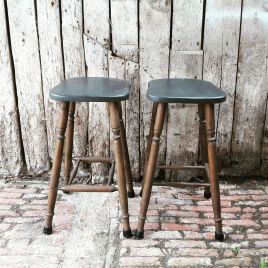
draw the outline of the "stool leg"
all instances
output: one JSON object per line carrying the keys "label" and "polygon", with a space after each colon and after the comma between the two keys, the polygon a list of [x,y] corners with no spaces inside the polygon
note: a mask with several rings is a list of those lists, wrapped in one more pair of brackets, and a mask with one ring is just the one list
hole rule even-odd
{"label": "stool leg", "polygon": [[142,200],[141,201],[140,213],[137,230],[136,229],[135,238],[138,239],[142,239],[144,235],[144,227],[146,216],[147,211],[150,199],[153,181],[153,177],[156,165],[157,157],[159,149],[159,145],[160,137],[163,128],[165,116],[167,105],[166,103],[159,103],[157,107],[156,117],[155,120],[153,132],[153,136],[149,155],[147,167],[145,173],[143,184]]}
{"label": "stool leg", "polygon": [[[205,115],[204,104],[198,104],[199,123],[199,134],[200,152],[201,160],[202,164],[208,163],[208,157],[207,140],[206,136]],[[211,196],[210,187],[205,187],[204,192],[204,197],[207,199],[211,198]],[[207,178],[206,172],[204,172],[204,176]]]}
{"label": "stool leg", "polygon": [[126,137],[126,133],[124,124],[122,116],[122,109],[120,101],[118,104],[119,105],[120,119],[120,126],[121,138],[123,154],[125,169],[125,174],[127,182],[128,196],[130,198],[131,198],[135,197],[135,193],[133,187],[132,175],[131,170],[130,164],[129,155]]}
{"label": "stool leg", "polygon": [[51,234],[52,232],[52,221],[54,213],[54,209],[56,200],[61,167],[64,143],[65,134],[67,123],[68,118],[69,102],[62,102],[60,108],[60,112],[58,121],[57,126],[57,137],[55,151],[53,164],[51,174],[50,185],[48,197],[48,203],[47,214],[45,219],[44,234]]}
{"label": "stool leg", "polygon": [[120,107],[119,103],[115,102],[110,102],[109,105],[111,125],[113,134],[113,142],[115,158],[116,167],[118,176],[119,198],[121,209],[122,218],[123,224],[123,233],[124,237],[128,238],[132,237],[132,234],[129,223],[128,204],[125,171],[123,153],[120,126]]}
{"label": "stool leg", "polygon": [[224,241],[224,235],[222,231],[221,207],[220,197],[220,193],[218,175],[217,159],[216,144],[215,124],[214,111],[214,104],[205,104],[206,131],[207,131],[208,154],[209,174],[210,185],[212,198],[212,202],[214,214],[215,226],[216,231],[215,234],[215,239],[219,241]]}
{"label": "stool leg", "polygon": [[[73,140],[74,128],[74,120],[75,106],[75,102],[71,102],[69,107],[68,120],[66,132],[65,152],[64,163],[64,185],[68,185],[69,184],[70,176],[71,171],[73,166],[72,163]],[[68,192],[63,192],[66,193],[70,193]]]}
{"label": "stool leg", "polygon": [[[149,157],[150,150],[152,142],[153,136],[154,126],[156,115],[157,107],[158,103],[155,102],[153,103],[152,114],[150,127],[149,134],[147,144],[147,150],[146,148],[145,158],[144,171],[146,171]],[[143,185],[144,179],[142,182],[141,192],[140,190],[140,195],[142,198]],[[145,177],[145,174],[144,175]]]}

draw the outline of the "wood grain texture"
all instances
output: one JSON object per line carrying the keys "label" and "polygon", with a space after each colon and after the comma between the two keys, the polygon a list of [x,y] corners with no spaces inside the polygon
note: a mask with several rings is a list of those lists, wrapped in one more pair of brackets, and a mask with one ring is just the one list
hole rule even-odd
{"label": "wood grain texture", "polygon": [[263,136],[263,128],[265,116],[268,82],[267,78],[268,52],[268,23],[268,1],[257,1],[249,0],[244,2],[242,20],[242,24],[240,44],[240,50],[238,68],[238,77],[236,95],[232,147],[233,159],[238,165],[239,173],[247,174],[251,170],[259,170],[261,162],[261,140]]}
{"label": "wood grain texture", "polygon": [[204,79],[211,81],[216,85],[226,92],[227,96],[226,102],[220,105],[219,111],[217,109],[218,117],[217,142],[219,155],[223,166],[227,166],[230,165],[231,158],[230,154],[232,130],[234,101],[236,84],[237,66],[240,27],[241,13],[241,0],[229,1],[220,1],[207,1],[206,8],[207,8],[206,13],[204,45]]}
{"label": "wood grain texture", "polygon": [[54,87],[58,84],[64,79],[64,75],[62,54],[61,43],[60,20],[60,14],[59,1],[57,0],[52,2],[43,0],[37,2],[37,8],[38,28],[40,49],[43,89],[44,103],[46,120],[48,143],[49,155],[53,160],[55,142],[56,132],[56,128],[57,110],[57,106],[55,101],[50,100],[49,95],[49,90]]}
{"label": "wood grain texture", "polygon": [[201,50],[202,21],[203,9],[203,0],[182,0],[178,1],[173,1],[173,14],[172,37],[172,48],[178,50],[185,50],[189,51],[194,50]]}
{"label": "wood grain texture", "polygon": [[[85,59],[83,41],[83,19],[82,0],[70,1],[72,0],[65,0],[61,1],[62,19],[62,27],[63,49],[64,55],[65,73],[65,77],[68,78],[85,76]],[[76,107],[74,127],[74,155],[85,155],[87,150],[88,112],[88,103],[77,103]]]}
{"label": "wood grain texture", "polygon": [[34,1],[26,1],[22,2],[18,0],[7,1],[9,18],[11,40],[13,57],[14,57],[15,75],[19,110],[20,114],[21,130],[25,156],[28,171],[37,174],[49,170],[49,160],[47,143],[47,139],[45,119],[43,99],[41,74],[37,31],[36,24]]}
{"label": "wood grain texture", "polygon": [[138,9],[138,0],[111,0],[111,13],[112,35],[113,40],[112,46],[113,52],[120,57],[137,62],[138,62],[138,13],[137,15]]}
{"label": "wood grain texture", "polygon": [[83,1],[84,3],[84,33],[92,39],[107,48],[110,48],[111,44],[110,37],[109,14],[109,0],[98,0],[96,1]]}
{"label": "wood grain texture", "polygon": [[[199,120],[197,112],[197,105],[189,104],[169,104],[168,115],[167,140],[167,157],[166,161],[167,165],[175,164],[182,165],[186,164],[191,165],[196,164],[198,156],[198,133]],[[170,73],[170,78],[181,78],[202,79],[203,51],[175,51],[171,50]],[[191,171],[180,171],[178,174],[180,178],[184,178],[187,176],[195,174]],[[174,172],[171,180],[177,180]]]}
{"label": "wood grain texture", "polygon": [[129,152],[131,169],[132,171],[132,175],[134,180],[138,180],[140,172],[139,160],[140,158],[140,150],[139,146],[140,136],[140,122],[139,117],[140,119],[139,90],[139,65],[131,61],[126,61],[125,66],[125,78],[128,84],[129,88],[129,99],[126,103],[125,113],[126,115],[126,121],[125,125],[126,129],[126,134]]}
{"label": "wood grain texture", "polygon": [[18,175],[23,167],[22,153],[19,134],[18,113],[16,105],[15,96],[15,89],[14,78],[12,73],[11,60],[12,62],[8,41],[6,19],[5,11],[4,6],[4,1],[2,0],[0,2],[0,73],[1,80],[0,87],[0,142],[1,146],[0,159],[0,175]]}
{"label": "wood grain texture", "polygon": [[[148,82],[153,79],[164,78],[168,78],[169,56],[170,21],[171,17],[171,1],[162,0],[156,1],[142,0],[140,3],[140,105],[141,109],[140,124],[141,131],[140,134],[140,145],[141,155],[140,164],[141,170],[143,170],[144,162],[145,150],[147,146],[147,138],[149,133],[150,119],[151,117],[152,103],[146,99],[146,93],[148,86]],[[161,137],[160,147],[158,157],[159,163],[165,163],[166,143],[166,126],[165,124]]]}
{"label": "wood grain texture", "polygon": [[[84,1],[84,35],[87,70],[87,76],[108,77],[109,70],[108,69],[108,49],[112,45],[110,44],[109,5],[109,0],[101,0],[99,1]],[[105,103],[89,103],[89,127],[88,132],[89,154],[95,156],[99,155],[102,156],[109,156],[110,152],[110,126],[107,108]],[[108,175],[108,168],[102,164],[92,164],[93,179],[97,181],[104,177],[103,176]]]}

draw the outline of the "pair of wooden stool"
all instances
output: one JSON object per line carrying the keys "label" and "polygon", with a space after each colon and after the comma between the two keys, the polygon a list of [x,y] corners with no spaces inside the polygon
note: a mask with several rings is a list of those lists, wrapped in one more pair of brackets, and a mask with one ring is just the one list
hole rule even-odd
{"label": "pair of wooden stool", "polygon": [[[58,187],[63,154],[64,142],[66,131],[66,139],[64,161],[64,186],[62,190],[66,192],[111,192],[117,189],[111,186],[114,167],[114,162],[109,158],[80,157],[77,161],[98,162],[105,162],[111,164],[108,185],[97,186],[69,185],[77,170],[79,163],[71,175],[75,102],[107,102],[109,107],[111,127],[112,127],[115,164],[118,176],[118,187],[124,238],[129,238],[133,236],[130,228],[127,197],[135,197],[134,193],[125,131],[122,115],[121,101],[128,99],[129,94],[126,82],[121,80],[108,78],[73,78],[64,81],[50,91],[50,98],[61,102],[60,111],[57,127],[57,138],[48,198],[48,211],[45,221],[44,234],[52,234],[52,222]],[[215,235],[216,240],[223,241],[224,237],[222,230],[221,208],[217,166],[214,109],[214,103],[223,102],[226,97],[225,93],[209,82],[201,80],[187,79],[163,79],[150,81],[146,97],[153,102],[152,119],[149,136],[143,184],[141,205],[138,225],[135,235],[135,239],[142,239],[144,235],[144,226],[153,183],[153,175],[155,170],[160,138],[168,103],[191,103],[198,104],[198,108],[200,120],[200,142],[202,161],[202,166],[159,166],[159,168],[178,169],[194,168],[203,170],[210,182],[201,185],[199,182],[196,186],[205,186],[205,196],[210,198],[210,189],[212,200],[216,230]],[[157,184],[164,185],[179,186],[181,183]]]}

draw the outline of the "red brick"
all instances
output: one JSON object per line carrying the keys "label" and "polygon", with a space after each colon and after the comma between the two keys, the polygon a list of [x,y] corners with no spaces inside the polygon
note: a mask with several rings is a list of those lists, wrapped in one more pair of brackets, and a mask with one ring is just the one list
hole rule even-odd
{"label": "red brick", "polygon": [[22,193],[10,192],[0,192],[0,198],[5,198],[9,199],[9,198],[13,199],[20,198],[22,195]]}
{"label": "red brick", "polygon": [[213,211],[212,206],[181,206],[180,209],[183,210],[188,210],[198,212],[211,212]]}
{"label": "red brick", "polygon": [[245,236],[243,235],[245,234],[230,234],[231,235],[229,237],[233,240],[243,240]]}
{"label": "red brick", "polygon": [[24,212],[23,216],[28,217],[44,217],[46,213],[45,211],[31,210]]}
{"label": "red brick", "polygon": [[[212,201],[210,200],[207,200],[203,201],[199,201],[198,200],[197,205],[204,206],[212,206]],[[222,202],[221,200],[221,206],[224,207],[231,207],[231,201],[227,201],[223,200]]]}
{"label": "red brick", "polygon": [[[222,218],[225,219],[236,219],[237,217],[235,214],[231,213],[222,213]],[[204,217],[210,218],[214,218],[214,214],[212,213],[204,213]]]}
{"label": "red brick", "polygon": [[253,217],[253,213],[245,213],[247,214],[242,214],[240,218],[243,219],[252,219]]}
{"label": "red brick", "polygon": [[255,241],[255,246],[258,248],[268,248],[268,240],[264,240],[260,241]]}
{"label": "red brick", "polygon": [[261,218],[266,219],[268,219],[268,213],[263,213],[259,216],[261,216]]}
{"label": "red brick", "polygon": [[200,256],[201,257],[205,256],[216,257],[218,256],[218,251],[215,249],[208,249],[190,248],[180,248],[179,250],[175,251],[174,256],[191,256],[196,257]]}
{"label": "red brick", "polygon": [[159,246],[160,241],[153,240],[143,239],[142,241],[130,239],[123,239],[122,242],[122,247],[152,247]]}
{"label": "red brick", "polygon": [[190,217],[192,218],[199,217],[199,213],[195,212],[182,211],[178,211],[170,210],[171,211],[166,211],[164,215],[164,217],[167,216],[183,217]]}
{"label": "red brick", "polygon": [[244,190],[240,189],[238,190],[231,190],[228,192],[230,196],[231,195],[263,195],[265,192],[262,190]]}
{"label": "red brick", "polygon": [[194,224],[184,224],[168,223],[164,223],[160,225],[162,230],[171,231],[198,231],[200,230],[198,225]]}
{"label": "red brick", "polygon": [[139,266],[146,267],[156,267],[161,266],[159,257],[122,257],[119,262],[120,264],[120,266],[126,267],[130,266],[135,267]]}
{"label": "red brick", "polygon": [[204,225],[210,225],[214,224],[214,219],[208,219],[192,218],[181,218],[180,221],[180,223],[188,223]]}
{"label": "red brick", "polygon": [[231,226],[237,226],[252,227],[259,227],[261,226],[252,220],[248,219],[243,219],[245,220],[230,220],[226,221],[226,224],[224,225]]}
{"label": "red brick", "polygon": [[240,212],[241,210],[241,208],[239,207],[231,207],[229,208],[222,208],[222,212],[225,213],[231,213]]}
{"label": "red brick", "polygon": [[[158,230],[160,229],[160,225],[157,221],[157,223],[152,223],[146,222],[144,228],[144,230]],[[131,224],[130,222],[130,226],[132,230],[135,230],[137,226],[137,223],[136,222],[132,222]],[[122,231],[123,230],[122,223],[120,226],[120,230]]]}
{"label": "red brick", "polygon": [[[148,210],[147,212],[147,216],[157,216],[159,215],[159,211],[157,210]],[[129,210],[129,214],[133,216],[138,216],[140,212],[139,209],[135,209],[137,210]]]}
{"label": "red brick", "polygon": [[248,234],[248,239],[262,240],[266,240],[264,239],[268,240],[268,234],[253,233],[252,234]]}
{"label": "red brick", "polygon": [[250,196],[244,195],[231,195],[229,196],[221,196],[221,200],[237,201],[250,200]]}
{"label": "red brick", "polygon": [[22,205],[26,203],[27,202],[21,199],[13,199],[9,198],[11,199],[0,198],[0,204],[15,205]]}
{"label": "red brick", "polygon": [[165,247],[168,248],[206,248],[206,243],[204,241],[186,240],[169,240],[169,241],[165,243]]}
{"label": "red brick", "polygon": [[20,188],[8,187],[10,188],[5,188],[4,190],[5,192],[20,193],[36,193],[37,191],[37,189],[35,188]]}
{"label": "red brick", "polygon": [[263,207],[259,208],[260,211],[263,212],[268,212],[268,207]]}
{"label": "red brick", "polygon": [[0,210],[0,217],[18,216],[19,215],[15,212],[10,210]]}
{"label": "red brick", "polygon": [[182,194],[178,194],[177,197],[179,199],[191,200],[198,201],[204,200],[204,197],[200,195],[190,195]]}
{"label": "red brick", "polygon": [[[252,212],[252,213],[256,212],[256,209],[251,207],[247,207],[243,209],[243,212]],[[267,211],[268,211],[268,210],[267,209]]]}
{"label": "red brick", "polygon": [[268,200],[268,195],[253,195],[251,196],[252,200]]}
{"label": "red brick", "polygon": [[1,221],[0,228],[0,232],[4,232],[8,230],[9,230],[9,229],[11,225],[11,224],[2,223]]}

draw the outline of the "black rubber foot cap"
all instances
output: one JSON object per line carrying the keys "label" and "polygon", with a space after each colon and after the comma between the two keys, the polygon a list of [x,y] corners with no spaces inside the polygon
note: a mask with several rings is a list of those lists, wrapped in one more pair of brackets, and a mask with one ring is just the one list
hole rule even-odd
{"label": "black rubber foot cap", "polygon": [[64,194],[70,194],[70,192],[68,191],[63,191]]}
{"label": "black rubber foot cap", "polygon": [[52,234],[52,227],[44,227],[43,232],[44,234],[48,235]]}
{"label": "black rubber foot cap", "polygon": [[221,242],[224,241],[224,234],[222,233],[216,233],[215,231],[215,238],[216,240]]}
{"label": "black rubber foot cap", "polygon": [[123,230],[123,235],[125,238],[129,238],[133,237],[133,235],[131,229],[127,230]]}
{"label": "black rubber foot cap", "polygon": [[132,192],[128,192],[128,198],[134,198],[135,196],[135,192],[134,191]]}
{"label": "black rubber foot cap", "polygon": [[204,191],[204,198],[209,199],[211,198],[211,192],[209,191]]}
{"label": "black rubber foot cap", "polygon": [[140,231],[136,230],[135,232],[134,239],[139,240],[143,239],[144,237],[144,231]]}

